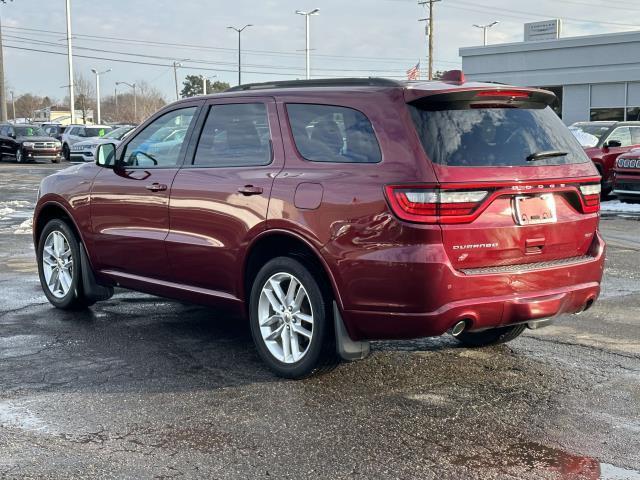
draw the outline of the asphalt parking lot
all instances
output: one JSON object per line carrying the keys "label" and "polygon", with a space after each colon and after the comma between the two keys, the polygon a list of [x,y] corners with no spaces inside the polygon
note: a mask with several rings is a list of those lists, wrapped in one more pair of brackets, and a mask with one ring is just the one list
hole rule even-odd
{"label": "asphalt parking lot", "polygon": [[527,333],[509,345],[477,350],[460,349],[451,338],[374,343],[372,355],[364,361],[342,365],[330,374],[297,382],[278,379],[264,369],[253,348],[247,323],[212,310],[125,291],[83,313],[55,311],[40,291],[30,233],[30,217],[40,179],[63,166],[0,164],[0,478],[315,478],[386,479],[395,478],[640,479],[640,214],[606,211],[601,226],[609,245],[603,294],[596,306],[581,316],[563,317],[552,327]]}

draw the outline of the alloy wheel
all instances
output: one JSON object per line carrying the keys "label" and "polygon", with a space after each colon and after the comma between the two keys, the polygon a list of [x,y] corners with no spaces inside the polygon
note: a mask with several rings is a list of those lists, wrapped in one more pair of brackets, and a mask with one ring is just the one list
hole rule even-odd
{"label": "alloy wheel", "polygon": [[68,293],[71,288],[73,277],[73,259],[71,247],[67,239],[63,233],[57,230],[53,230],[46,238],[42,255],[42,264],[44,277],[49,291],[57,298],[64,298]]}
{"label": "alloy wheel", "polygon": [[22,161],[22,152],[19,148],[16,152],[16,161],[17,163],[21,163]]}
{"label": "alloy wheel", "polygon": [[307,290],[297,277],[285,272],[273,274],[262,287],[258,304],[258,318],[260,331],[264,342],[272,356],[283,363],[292,364],[301,360],[309,350],[313,336],[314,316]]}

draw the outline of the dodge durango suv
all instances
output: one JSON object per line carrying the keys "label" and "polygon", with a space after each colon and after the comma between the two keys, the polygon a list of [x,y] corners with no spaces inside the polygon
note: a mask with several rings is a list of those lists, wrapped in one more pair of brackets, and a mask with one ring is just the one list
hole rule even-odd
{"label": "dodge durango suv", "polygon": [[579,313],[589,308],[599,295],[605,248],[599,232],[600,178],[592,162],[549,106],[556,98],[548,90],[466,82],[462,73],[454,70],[435,82],[400,82],[384,79],[332,79],[243,85],[219,94],[181,100],[158,111],[117,146],[109,143],[98,145],[95,163],[72,166],[42,180],[34,216],[33,233],[42,288],[52,305],[64,309],[81,308],[111,297],[115,286],[227,309],[247,317],[259,356],[279,375],[298,379],[335,365],[340,359],[353,360],[367,356],[371,339],[406,339],[451,333],[463,345],[474,347],[506,342],[561,315]]}

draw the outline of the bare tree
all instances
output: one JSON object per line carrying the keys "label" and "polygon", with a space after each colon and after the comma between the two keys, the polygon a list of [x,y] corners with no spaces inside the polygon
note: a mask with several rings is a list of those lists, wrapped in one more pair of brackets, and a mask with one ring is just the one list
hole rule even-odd
{"label": "bare tree", "polygon": [[74,74],[74,82],[76,102],[76,106],[79,106],[82,112],[82,123],[86,123],[88,111],[95,108],[95,91],[93,83],[91,80],[79,73]]}
{"label": "bare tree", "polygon": [[113,95],[102,98],[102,116],[106,121],[111,122],[139,123],[166,104],[166,100],[160,91],[143,80],[136,81],[136,96],[137,120],[135,116],[133,91],[130,88],[123,92],[118,91],[117,105]]}

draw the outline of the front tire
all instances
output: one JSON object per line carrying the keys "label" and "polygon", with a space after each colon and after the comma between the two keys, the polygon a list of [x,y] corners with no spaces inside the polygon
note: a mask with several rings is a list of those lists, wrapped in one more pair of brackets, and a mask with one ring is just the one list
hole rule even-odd
{"label": "front tire", "polygon": [[65,161],[69,162],[70,160],[70,149],[68,145],[66,144],[64,144],[62,150]]}
{"label": "front tire", "polygon": [[258,273],[252,285],[249,309],[252,336],[260,357],[273,372],[284,378],[299,379],[333,368],[338,362],[335,345],[330,295],[321,288],[312,270],[297,260],[287,257],[277,257],[266,263]]}
{"label": "front tire", "polygon": [[19,147],[16,152],[16,162],[18,163],[22,163],[23,159],[23,154],[21,149]]}
{"label": "front tire", "polygon": [[65,310],[75,310],[87,307],[92,303],[87,300],[83,292],[82,284],[80,246],[73,231],[63,220],[53,219],[46,224],[40,236],[37,253],[38,268],[41,285],[45,295],[51,304],[57,308]]}
{"label": "front tire", "polygon": [[506,343],[516,338],[522,334],[526,328],[525,324],[516,325],[491,329],[477,332],[463,332],[456,336],[454,336],[459,342],[468,347],[481,347]]}

